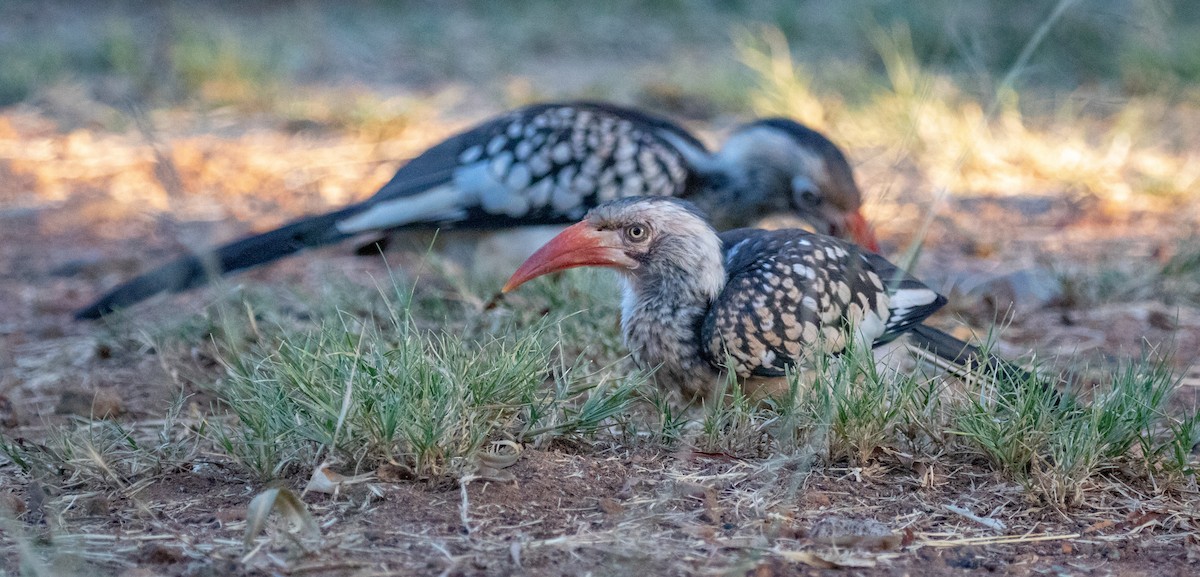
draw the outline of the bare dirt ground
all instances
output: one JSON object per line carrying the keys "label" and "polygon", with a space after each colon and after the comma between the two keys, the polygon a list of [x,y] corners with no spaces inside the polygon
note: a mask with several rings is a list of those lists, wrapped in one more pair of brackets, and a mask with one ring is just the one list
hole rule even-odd
{"label": "bare dirt ground", "polygon": [[[0,462],[0,496],[20,522],[3,530],[13,542],[60,551],[44,574],[189,575],[593,575],[824,574],[842,568],[853,574],[1192,575],[1200,568],[1200,502],[1194,492],[1138,493],[1137,483],[1101,488],[1083,506],[1065,511],[1030,502],[1023,491],[971,455],[946,455],[932,462],[883,454],[869,467],[809,463],[629,449],[601,444],[530,449],[511,470],[516,483],[477,481],[464,487],[394,479],[349,488],[337,497],[313,494],[304,497],[325,534],[319,546],[276,537],[248,555],[241,545],[247,503],[262,487],[211,458],[121,490],[33,483],[10,462]],[[51,426],[101,411],[133,427],[153,427],[185,381],[156,352],[119,339],[109,327],[70,321],[69,312],[127,275],[197,243],[202,245],[370,192],[401,158],[447,133],[448,127],[433,128],[367,151],[354,141],[253,129],[234,136],[166,134],[158,144],[166,162],[140,137],[60,131],[38,111],[21,107],[0,116],[0,361],[0,426],[9,438],[34,444]],[[981,327],[1008,313],[988,307],[1015,294],[1018,306],[997,350],[1018,355],[1032,349],[1069,362],[1085,356],[1100,364],[1134,355],[1147,344],[1173,348],[1176,368],[1187,370],[1200,348],[1200,311],[1185,303],[1166,303],[1151,292],[1105,306],[1072,307],[1073,294],[1039,294],[1039,276],[1070,266],[1101,269],[1169,259],[1200,223],[1194,206],[1140,207],[1087,198],[953,197],[938,211],[918,271],[956,296],[957,305],[939,323]],[[238,277],[240,283],[303,284],[332,269],[352,279],[387,273],[379,259],[353,257],[346,246],[330,248]],[[899,249],[920,219],[901,194],[870,205],[887,246]],[[200,291],[151,303],[130,322],[146,327],[194,311],[212,296]],[[919,188],[921,176],[866,171],[861,179],[869,192],[878,181]],[[19,573],[17,548],[6,545],[0,574]],[[857,542],[829,542],[844,524],[856,525]],[[1187,379],[1179,405],[1195,407],[1195,377]],[[986,520],[974,521],[946,507],[961,507]],[[167,210],[140,210],[148,203],[166,203]],[[291,479],[285,484],[300,490],[305,479]],[[237,224],[207,219],[215,213]]]}

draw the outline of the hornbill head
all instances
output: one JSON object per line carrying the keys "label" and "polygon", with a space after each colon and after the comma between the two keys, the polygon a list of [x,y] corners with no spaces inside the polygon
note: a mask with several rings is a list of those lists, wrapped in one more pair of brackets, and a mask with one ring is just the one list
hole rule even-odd
{"label": "hornbill head", "polygon": [[712,188],[723,189],[716,194],[721,206],[704,207],[719,229],[743,226],[756,216],[737,214],[740,209],[756,210],[768,206],[775,212],[791,211],[811,225],[819,233],[848,239],[872,251],[878,252],[879,246],[873,230],[861,214],[862,196],[844,154],[823,135],[792,120],[783,118],[768,118],[744,125],[734,132],[716,154],[715,163],[724,168],[725,175]]}
{"label": "hornbill head", "polygon": [[677,279],[696,279],[697,291],[715,295],[725,281],[721,258],[721,242],[715,231],[695,206],[688,202],[667,197],[641,197],[613,201],[592,209],[582,221],[569,227],[532,255],[512,276],[501,291],[506,293],[539,276],[575,267],[594,266],[616,269],[635,285],[668,275]]}

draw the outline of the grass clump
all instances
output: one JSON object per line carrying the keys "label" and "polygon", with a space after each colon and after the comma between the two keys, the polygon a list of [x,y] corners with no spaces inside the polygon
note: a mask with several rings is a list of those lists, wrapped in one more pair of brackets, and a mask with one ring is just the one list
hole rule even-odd
{"label": "grass clump", "polygon": [[136,493],[135,488],[149,482],[167,472],[190,466],[198,456],[200,447],[195,436],[180,416],[187,398],[181,394],[166,410],[163,418],[147,426],[128,425],[111,420],[77,421],[65,426],[52,428],[46,438],[37,444],[23,439],[13,440],[0,436],[0,452],[32,478],[60,486],[81,486],[100,487],[129,494]]}
{"label": "grass clump", "polygon": [[1168,415],[1165,407],[1180,381],[1163,362],[1140,361],[1114,371],[1111,382],[1092,389],[1090,403],[1075,394],[1059,394],[1037,378],[1015,382],[1010,390],[983,392],[967,404],[956,417],[956,430],[991,461],[997,469],[1022,484],[1033,497],[1057,506],[1076,506],[1084,501],[1086,490],[1106,475],[1131,475],[1152,480],[1164,475],[1181,481],[1194,476],[1187,454],[1195,437],[1195,416],[1178,420]]}
{"label": "grass clump", "polygon": [[468,473],[480,451],[492,440],[515,439],[544,445],[560,437],[592,434],[626,410],[641,379],[611,377],[608,371],[586,374],[583,356],[552,371],[553,358],[561,352],[547,335],[553,324],[541,322],[523,330],[504,325],[479,333],[448,320],[445,326],[425,330],[409,310],[391,309],[391,317],[375,323],[344,314],[325,317],[314,327],[268,337],[247,351],[226,350],[227,376],[211,389],[237,418],[230,422],[215,421],[214,438],[219,448],[257,476],[264,479],[292,475],[316,461],[323,451],[359,471],[390,462],[409,469],[415,477],[434,480]]}
{"label": "grass clump", "polygon": [[[906,446],[909,450],[928,451],[936,448],[930,440],[942,438],[936,431],[944,419],[940,406],[940,383],[879,369],[871,352],[850,347],[837,357],[818,357],[811,367],[794,369],[785,378],[788,389],[765,399],[746,394],[735,380],[727,379],[718,402],[706,403],[703,408],[698,433],[692,441],[700,451],[762,457],[777,453],[794,454],[816,450],[824,453],[831,462],[846,461],[859,465],[875,460],[881,452]],[[684,430],[686,423],[677,424],[677,415],[657,404],[664,428],[669,422],[677,430]]]}
{"label": "grass clump", "polygon": [[879,451],[898,445],[907,430],[909,439],[913,437],[911,424],[914,415],[926,415],[927,409],[937,395],[923,394],[920,380],[915,376],[880,370],[870,351],[851,346],[846,349],[840,359],[823,358],[813,388],[819,402],[814,405],[820,412],[813,411],[814,417],[821,415],[829,427],[829,453],[831,460],[847,459],[853,463],[864,464],[872,460]]}
{"label": "grass clump", "polygon": [[1131,251],[1121,253],[1119,248],[1101,256],[1096,262],[1083,264],[1075,263],[1063,263],[1057,274],[1063,288],[1064,302],[1075,308],[1135,301],[1155,301],[1171,306],[1200,304],[1200,245],[1190,238],[1171,247],[1163,247],[1166,252],[1165,258],[1147,258]]}
{"label": "grass clump", "polygon": [[700,434],[694,442],[697,449],[704,452],[763,457],[770,453],[773,448],[775,436],[769,428],[784,412],[771,405],[761,406],[745,392],[732,371],[727,371],[727,375],[723,380],[723,386],[718,389],[712,401],[703,403],[703,417],[700,423]]}

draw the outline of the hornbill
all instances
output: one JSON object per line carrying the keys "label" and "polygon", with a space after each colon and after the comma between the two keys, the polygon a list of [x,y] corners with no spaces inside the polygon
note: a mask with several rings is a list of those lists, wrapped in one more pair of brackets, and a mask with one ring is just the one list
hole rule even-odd
{"label": "hornbill", "polygon": [[[749,394],[778,392],[789,367],[813,362],[813,355],[838,354],[855,342],[871,348],[923,327],[922,321],[946,303],[945,298],[878,255],[846,241],[797,229],[765,230],[742,228],[719,234],[695,205],[679,199],[647,197],[615,200],[595,207],[578,223],[569,227],[535,253],[513,274],[501,291],[507,293],[535,277],[581,265],[616,268],[623,281],[621,324],[624,340],[635,362],[643,368],[657,368],[654,374],[660,388],[679,391],[685,399],[711,397],[724,367],[734,371]],[[937,330],[960,346],[941,349],[931,345],[931,351],[957,362],[968,346]]]}
{"label": "hornbill", "polygon": [[763,207],[768,213],[781,214],[794,211],[817,232],[850,240],[874,252],[879,252],[879,247],[871,227],[861,214],[862,198],[850,165],[842,151],[824,135],[791,119],[776,117],[754,121],[736,128],[713,157],[716,171],[727,179],[728,184],[711,192],[716,198],[701,206],[719,231],[752,225],[763,217]]}
{"label": "hornbill", "polygon": [[636,110],[591,101],[529,105],[483,122],[436,145],[402,166],[390,181],[368,199],[329,213],[313,216],[209,250],[183,256],[120,285],[76,313],[76,319],[94,319],[163,292],[179,292],[202,285],[215,276],[264,264],[305,249],[330,244],[361,234],[408,228],[447,228],[488,229],[574,222],[603,201],[638,196],[686,197],[717,218],[720,227],[746,226],[770,214],[795,214],[821,232],[844,236],[877,251],[875,236],[859,212],[861,196],[841,151],[821,135],[787,119],[769,119],[751,123],[734,132],[723,149],[712,155],[696,137],[670,121]]}

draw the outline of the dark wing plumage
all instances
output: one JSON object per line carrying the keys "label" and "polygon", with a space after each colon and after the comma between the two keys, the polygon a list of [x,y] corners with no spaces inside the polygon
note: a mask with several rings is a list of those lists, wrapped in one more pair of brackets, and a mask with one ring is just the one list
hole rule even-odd
{"label": "dark wing plumage", "polygon": [[528,106],[484,122],[433,147],[408,162],[372,197],[334,212],[301,219],[274,230],[249,236],[216,248],[184,256],[130,280],[75,313],[77,318],[96,318],[163,292],[176,292],[200,286],[213,277],[270,262],[305,249],[334,243],[361,233],[417,227],[489,228],[572,222],[582,217],[588,209],[608,199],[641,195],[686,196],[699,184],[686,159],[707,155],[704,146],[689,133],[666,120],[637,111],[599,103],[579,102]]}
{"label": "dark wing plumage", "polygon": [[418,225],[489,228],[572,222],[581,218],[588,209],[607,200],[635,196],[686,196],[698,182],[686,159],[691,154],[708,154],[703,145],[686,131],[668,121],[637,111],[600,103],[576,102],[560,104],[540,104],[519,109],[463,132],[426,151],[405,165],[376,195],[364,202],[365,213],[342,223],[341,229],[352,232]]}
{"label": "dark wing plumage", "polygon": [[725,288],[714,302],[701,327],[701,338],[711,363],[721,366],[730,358],[739,376],[783,376],[788,367],[807,361],[811,355],[841,352],[847,345],[847,338],[853,334],[874,345],[889,341],[945,304],[944,298],[879,257],[844,241],[799,230],[768,231],[741,229],[722,234],[728,280]]}
{"label": "dark wing plumage", "polygon": [[882,280],[889,296],[889,314],[883,332],[875,341],[876,346],[892,341],[921,323],[934,312],[946,304],[947,300],[919,280],[900,269],[880,255],[863,250],[861,257],[864,261]]}
{"label": "dark wing plumage", "polygon": [[[584,151],[589,146],[601,150],[602,131],[617,129],[620,121],[628,122],[626,128],[640,142],[649,140],[658,145],[672,146],[662,137],[669,134],[679,141],[706,153],[706,148],[695,136],[668,120],[636,110],[604,103],[580,101],[564,103],[530,105],[510,112],[475,126],[432,147],[408,162],[371,198],[387,200],[411,195],[428,187],[440,176],[447,183],[454,170],[481,159],[491,160],[505,152],[516,155],[521,148],[529,156],[544,149],[551,149],[559,141],[571,142],[577,129],[582,129],[585,141],[571,144]],[[520,146],[520,142],[528,142],[526,149]]]}

